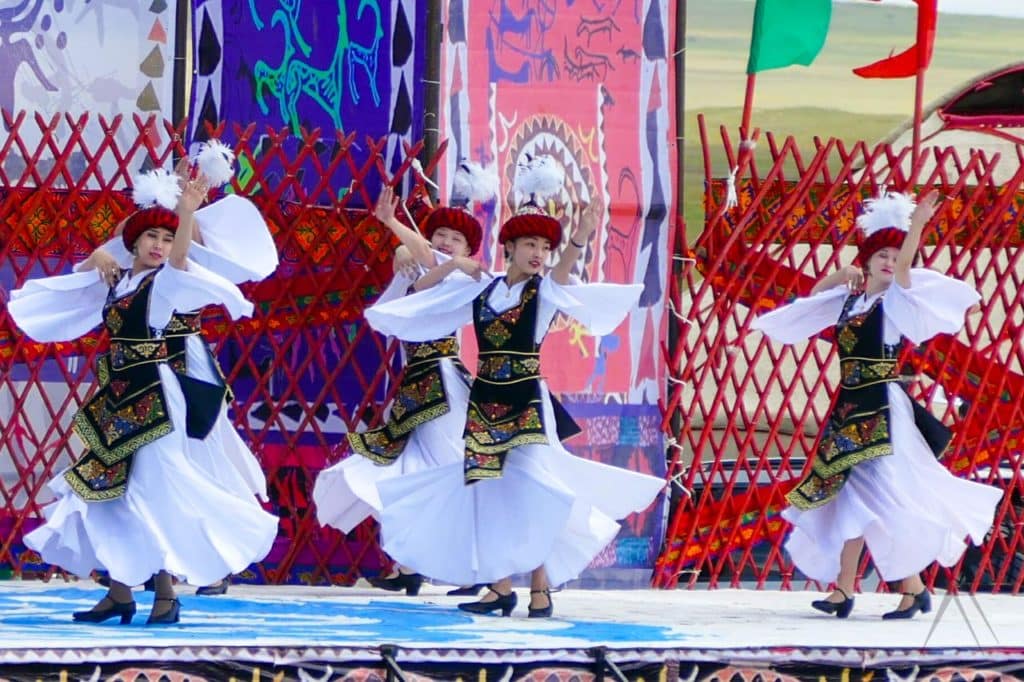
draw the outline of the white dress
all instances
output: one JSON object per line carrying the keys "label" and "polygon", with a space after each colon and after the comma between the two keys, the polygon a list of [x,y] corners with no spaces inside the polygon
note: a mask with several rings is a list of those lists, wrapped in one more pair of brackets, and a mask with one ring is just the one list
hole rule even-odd
{"label": "white dress", "polygon": [[[794,526],[784,546],[799,569],[808,577],[828,584],[838,578],[840,552],[845,541],[863,536],[881,578],[890,582],[917,574],[935,560],[945,567],[956,563],[966,548],[965,536],[978,545],[988,532],[1002,494],[998,488],[955,477],[935,457],[914,422],[911,399],[897,383],[887,385],[893,454],[856,464],[834,500],[810,511],[788,506],[781,515]],[[955,333],[962,328],[966,311],[980,299],[978,293],[966,284],[926,269],[913,269],[910,289],[893,283],[885,293],[868,298],[862,295],[850,311],[855,314],[868,310],[877,296],[883,295],[884,343],[897,344],[901,336],[916,344],[942,333]],[[759,317],[753,325],[775,340],[790,343],[806,340],[837,322],[849,292],[843,285],[802,299]]]}
{"label": "white dress", "polygon": [[[47,484],[58,499],[45,507],[46,523],[25,537],[25,544],[51,563],[83,576],[94,570],[107,570],[112,579],[130,585],[140,584],[161,569],[195,584],[210,584],[265,557],[277,534],[277,518],[233,490],[223,487],[196,463],[206,458],[214,461],[220,452],[230,459],[235,446],[245,447],[231,428],[227,434],[218,427],[202,442],[186,437],[185,399],[173,371],[165,364],[157,366],[173,431],[136,451],[126,492],[121,498],[102,502],[86,502],[71,490],[61,474]],[[15,323],[33,339],[44,342],[76,339],[99,325],[109,289],[96,270],[30,281],[13,293],[8,308]],[[233,284],[190,261],[187,271],[164,266],[154,278],[148,312],[150,327],[164,329],[174,312],[191,311],[213,304],[223,304],[234,318],[251,314],[252,306]],[[120,297],[135,289],[148,272],[122,278],[114,292]],[[189,377],[211,379],[210,365],[192,361],[186,369]],[[198,357],[188,350],[189,361]]]}
{"label": "white dress", "polygon": [[[313,497],[319,522],[348,533],[368,517],[379,518],[382,506],[377,484],[384,479],[461,461],[463,457],[463,443],[461,435],[465,424],[469,387],[451,360],[441,359],[439,365],[449,405],[449,412],[416,427],[412,432],[403,451],[394,463],[385,466],[377,464],[368,458],[354,453],[320,472],[314,486]],[[374,305],[381,305],[404,296],[416,280],[398,273]],[[446,259],[441,254],[435,253],[439,261]],[[438,336],[450,334],[453,328]]]}
{"label": "white dress", "polygon": [[[577,577],[598,553],[612,541],[620,528],[617,520],[648,507],[665,485],[662,479],[581,458],[568,452],[558,439],[550,394],[542,381],[544,422],[549,444],[514,447],[506,457],[502,477],[465,484],[463,458],[446,465],[380,481],[378,487],[383,506],[380,514],[382,547],[396,561],[434,579],[462,585],[490,582],[545,566],[551,584],[558,585]],[[377,330],[409,341],[422,341],[472,322],[472,301],[489,285],[489,277],[477,282],[456,273],[437,287],[367,310],[367,319]],[[638,301],[640,286],[597,284],[562,286],[545,277],[539,286],[535,340],[541,341],[558,310],[579,320],[597,335],[610,333]],[[488,303],[497,314],[518,305],[526,282],[507,287],[503,277],[492,292]]]}
{"label": "white dress", "polygon": [[[263,280],[275,271],[279,261],[276,247],[263,216],[251,201],[240,196],[229,194],[194,213],[204,244],[193,243],[189,250],[189,260],[235,284]],[[257,459],[241,438],[231,422],[225,405],[212,431],[204,441],[191,439],[189,455],[217,484],[256,504],[268,500],[265,474]],[[197,378],[212,383],[220,383],[223,379],[210,363],[204,338],[192,336],[186,340],[187,363]],[[114,257],[121,269],[131,269],[133,257],[118,234],[100,247]]]}

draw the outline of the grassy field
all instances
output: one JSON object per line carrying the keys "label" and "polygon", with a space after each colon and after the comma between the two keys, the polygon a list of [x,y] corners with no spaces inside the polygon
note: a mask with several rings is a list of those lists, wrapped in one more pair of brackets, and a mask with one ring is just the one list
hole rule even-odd
{"label": "grassy field", "polygon": [[[855,76],[851,70],[908,47],[913,41],[916,13],[911,9],[864,3],[835,3],[831,29],[825,48],[811,67],[793,67],[764,72],[758,76],[753,124],[780,137],[792,135],[803,149],[814,137],[877,141],[913,114],[913,79],[867,80]],[[690,236],[699,232],[704,219],[701,204],[704,171],[696,120],[702,112],[714,134],[713,176],[721,177],[727,173],[717,129],[726,124],[734,141],[738,134],[746,78],[745,71],[754,3],[749,0],[688,0],[685,88],[684,173],[684,212]],[[940,14],[934,57],[926,79],[926,102],[937,99],[987,71],[1024,58],[1020,45],[1024,30],[1024,20]],[[758,149],[762,159],[767,156],[764,144]]]}

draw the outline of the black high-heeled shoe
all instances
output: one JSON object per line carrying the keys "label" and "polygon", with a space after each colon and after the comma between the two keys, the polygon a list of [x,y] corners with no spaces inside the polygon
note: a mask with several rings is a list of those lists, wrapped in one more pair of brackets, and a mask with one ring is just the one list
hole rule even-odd
{"label": "black high-heeled shoe", "polygon": [[225,578],[220,581],[211,585],[202,586],[197,588],[195,594],[199,596],[216,596],[226,594],[229,584],[229,580]]}
{"label": "black high-heeled shoe", "polygon": [[120,624],[125,625],[130,624],[136,612],[136,603],[133,601],[124,603],[115,601],[111,598],[103,597],[111,602],[109,607],[100,609],[94,607],[93,610],[73,612],[73,622],[99,623],[115,617],[120,617]]}
{"label": "black high-heeled shoe", "polygon": [[553,612],[553,602],[552,602],[549,588],[538,590],[531,590],[529,594],[544,594],[547,598],[549,604],[545,607],[535,608],[531,606],[528,609],[528,618],[548,618],[552,616]]}
{"label": "black high-heeled shoe", "polygon": [[372,586],[390,591],[400,591],[404,589],[407,596],[416,596],[420,590],[423,580],[422,575],[417,573],[406,574],[399,572],[396,576],[388,578],[372,578],[368,580]]}
{"label": "black high-heeled shoe", "polygon": [[497,599],[487,602],[481,601],[461,603],[457,605],[459,609],[468,612],[476,614],[488,614],[493,611],[500,610],[503,617],[509,617],[517,604],[517,597],[514,591],[504,595],[498,592],[492,587],[488,587],[488,590],[499,596]]}
{"label": "black high-heeled shoe", "polygon": [[477,596],[482,588],[488,587],[486,583],[479,583],[471,585],[460,587],[450,590],[446,594],[446,596]]}
{"label": "black high-heeled shoe", "polygon": [[154,608],[157,601],[161,601],[172,602],[171,607],[155,616],[152,609],[146,623],[148,625],[157,625],[178,623],[180,618],[180,601],[176,598],[162,598],[158,597],[154,599]]}
{"label": "black high-heeled shoe", "polygon": [[851,612],[854,605],[854,598],[846,593],[842,588],[836,588],[844,597],[843,602],[834,602],[826,600],[818,600],[812,601],[811,606],[815,609],[830,615],[834,615],[838,618],[847,618]]}
{"label": "black high-heeled shoe", "polygon": [[885,620],[898,619],[911,619],[919,610],[922,614],[927,613],[931,610],[931,601],[930,594],[926,588],[916,595],[912,593],[902,593],[906,596],[912,597],[913,601],[910,606],[904,609],[898,609],[886,613],[881,617]]}

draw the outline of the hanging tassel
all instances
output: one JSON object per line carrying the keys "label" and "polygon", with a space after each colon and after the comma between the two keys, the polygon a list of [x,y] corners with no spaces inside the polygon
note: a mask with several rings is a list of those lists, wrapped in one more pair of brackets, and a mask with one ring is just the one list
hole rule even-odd
{"label": "hanging tassel", "polygon": [[738,167],[733,167],[730,172],[726,180],[726,195],[725,208],[730,209],[735,208],[738,204],[738,196],[736,184],[736,176],[738,171]]}
{"label": "hanging tassel", "polygon": [[411,162],[411,167],[423,181],[432,187],[436,190],[440,189],[430,178],[426,176],[421,163],[418,158],[413,158]]}

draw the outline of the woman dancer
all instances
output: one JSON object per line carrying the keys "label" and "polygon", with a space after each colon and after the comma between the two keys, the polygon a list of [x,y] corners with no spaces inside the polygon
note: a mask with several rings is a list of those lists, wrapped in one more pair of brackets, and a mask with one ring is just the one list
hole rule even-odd
{"label": "woman dancer", "polygon": [[132,621],[136,608],[130,587],[154,575],[156,594],[147,624],[177,623],[181,609],[173,589],[172,576],[207,585],[264,557],[276,536],[277,519],[211,479],[190,453],[198,440],[215,455],[227,456],[234,443],[219,427],[228,390],[214,372],[206,346],[187,343],[199,330],[179,314],[222,303],[234,318],[250,314],[253,307],[233,284],[188,260],[195,210],[205,195],[206,179],[190,180],[182,191],[173,175],[158,171],[136,180],[135,199],[146,208],[132,215],[123,229],[123,241],[134,257],[131,270],[99,271],[92,256],[77,273],[31,281],[13,293],[8,309],[16,325],[37,341],[61,341],[80,337],[102,322],[111,336],[111,351],[99,364],[99,388],[74,418],[74,429],[90,450],[49,484],[57,499],[46,508],[46,523],[25,537],[25,543],[47,561],[82,576],[94,570],[107,570],[111,580],[107,594],[93,609],[74,613],[76,622],[100,622],[117,616],[124,625]]}
{"label": "woman dancer", "polygon": [[[235,194],[230,194],[195,212],[189,259],[235,284],[262,280],[271,275],[278,265],[278,254],[268,227],[258,209],[250,200]],[[231,423],[225,408],[209,439],[219,444],[213,449],[202,441],[190,442],[189,455],[216,483],[258,506],[268,500],[265,475],[257,459],[241,439]],[[214,186],[226,185],[234,175],[234,153],[215,138],[199,145],[194,158],[182,158],[175,170],[180,187],[184,188],[194,170]],[[127,219],[115,228],[115,236],[95,250],[88,262],[101,272],[117,273],[132,266],[134,255],[125,247],[122,235]],[[207,352],[201,334],[190,334],[186,340],[186,347],[192,362],[211,363],[212,376],[223,384],[224,376],[215,356]],[[195,593],[200,596],[221,595],[226,593],[230,583],[228,576],[214,583],[198,587]],[[181,324],[199,328],[199,312],[175,313]],[[144,583],[145,589],[152,592],[154,583],[151,578]],[[100,577],[100,583],[109,586],[109,577]]]}
{"label": "woman dancer", "polygon": [[[461,434],[470,378],[459,358],[459,346],[454,327],[429,340],[401,345],[406,369],[384,425],[365,432],[347,434],[348,443],[356,457],[347,457],[319,474],[312,494],[321,524],[333,526],[346,533],[370,516],[377,518],[382,508],[376,484],[383,479],[462,460]],[[483,228],[468,210],[456,207],[433,209],[424,221],[424,236],[399,222],[394,215],[399,201],[390,187],[383,188],[373,215],[395,233],[413,260],[407,267],[397,254],[395,277],[375,305],[401,297],[417,288],[417,279],[432,267],[433,277],[442,278],[457,269],[471,277],[480,277],[481,265],[471,257],[479,250]],[[398,565],[390,576],[370,580],[374,586],[393,591],[405,590],[410,597],[418,594],[423,576]]]}
{"label": "woman dancer", "polygon": [[779,342],[792,343],[804,340],[835,324],[841,371],[839,394],[828,418],[811,470],[787,498],[791,505],[782,514],[794,526],[785,546],[798,568],[808,577],[837,587],[827,598],[812,603],[813,608],[845,619],[854,607],[853,589],[860,555],[865,543],[883,580],[902,581],[903,595],[896,609],[882,615],[886,619],[906,619],[931,610],[930,596],[918,573],[934,560],[945,566],[955,564],[965,549],[965,535],[980,544],[991,525],[1000,490],[955,477],[935,459],[950,440],[941,423],[912,401],[900,382],[897,361],[904,343],[920,343],[940,333],[955,333],[962,328],[966,312],[980,300],[972,287],[928,269],[911,269],[926,224],[936,210],[936,193],[928,193],[917,206],[907,195],[890,193],[868,203],[857,224],[865,231],[855,265],[845,267],[817,283],[809,296],[757,318],[753,326]]}
{"label": "woman dancer", "polygon": [[557,311],[561,311],[587,325],[595,335],[610,333],[639,299],[640,285],[569,285],[569,275],[595,225],[591,219],[582,222],[549,275],[542,274],[551,253],[562,241],[562,224],[541,209],[536,199],[561,190],[563,180],[544,156],[521,169],[517,189],[532,200],[501,227],[499,241],[505,246],[507,273],[478,282],[455,273],[437,287],[367,310],[367,318],[377,330],[413,341],[473,322],[480,351],[477,376],[470,391],[465,429],[451,436],[463,439],[464,461],[380,481],[382,546],[393,558],[427,575],[456,584],[492,583],[482,600],[458,605],[468,612],[510,615],[518,602],[509,576],[531,571],[529,617],[551,617],[553,609],[548,586],[574,579],[615,536],[620,526],[614,521],[648,506],[665,484],[658,478],[582,459],[569,453],[560,442],[578,429],[548,390],[540,375],[539,348]]}

